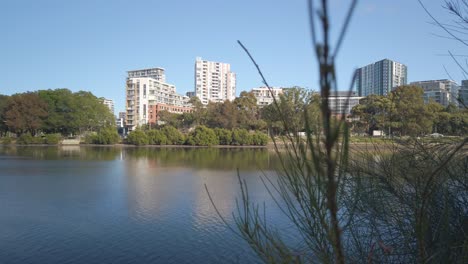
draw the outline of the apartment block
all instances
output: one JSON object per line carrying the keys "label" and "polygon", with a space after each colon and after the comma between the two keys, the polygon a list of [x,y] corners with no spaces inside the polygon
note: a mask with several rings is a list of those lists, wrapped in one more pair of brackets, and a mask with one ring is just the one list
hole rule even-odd
{"label": "apartment block", "polygon": [[284,93],[283,92],[283,88],[277,87],[270,87],[271,89],[267,87],[258,87],[256,88],[252,88],[251,92],[253,93],[257,100],[257,104],[259,107],[263,107],[267,105],[271,104],[274,102],[274,98],[278,98],[280,94]]}
{"label": "apartment block", "polygon": [[420,81],[409,83],[412,85],[420,87],[424,90],[424,101],[427,103],[432,100],[446,107],[451,103],[458,106],[458,101],[457,99],[459,95],[460,86],[455,82],[451,80],[445,79],[440,80],[432,80]]}
{"label": "apartment block", "polygon": [[103,97],[99,98],[103,104],[107,106],[112,114],[114,115],[114,101],[111,99],[107,99]]}
{"label": "apartment block", "polygon": [[459,103],[459,107],[462,108],[468,108],[468,80],[462,80],[462,84],[459,90],[458,97]]}
{"label": "apartment block", "polygon": [[366,96],[371,94],[382,95],[387,95],[395,88],[407,84],[407,67],[403,64],[387,59],[379,61],[360,68],[356,70],[355,87],[359,96]]}
{"label": "apartment block", "polygon": [[336,92],[332,92],[329,97],[328,102],[329,100],[329,107],[333,115],[344,115],[346,116],[351,114],[351,111],[354,106],[358,105],[360,100],[365,97],[358,96],[355,92],[342,91],[338,91]]}
{"label": "apartment block", "polygon": [[129,71],[126,81],[126,125],[131,132],[133,130],[138,126],[149,124],[156,121],[156,117],[153,111],[157,105],[164,105],[171,106],[183,109],[187,111],[191,111],[191,106],[189,103],[189,97],[178,94],[174,85],[166,83],[164,69],[160,68],[155,68],[151,69],[148,69]]}
{"label": "apartment block", "polygon": [[197,56],[195,64],[195,94],[205,106],[209,101],[216,102],[222,102],[226,100],[234,100],[236,96],[236,74],[231,71],[230,64],[226,63],[207,61]]}

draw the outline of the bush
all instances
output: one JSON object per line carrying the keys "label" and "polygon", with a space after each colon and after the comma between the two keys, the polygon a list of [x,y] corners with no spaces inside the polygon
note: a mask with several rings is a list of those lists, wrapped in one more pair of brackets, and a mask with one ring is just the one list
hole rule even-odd
{"label": "bush", "polygon": [[44,142],[44,140],[40,137],[34,137],[29,133],[25,133],[27,134],[22,134],[17,140],[17,144],[27,145],[30,144],[43,144]]}
{"label": "bush", "polygon": [[222,145],[230,145],[232,141],[232,131],[222,128],[215,128],[214,131],[219,141],[219,144]]}
{"label": "bush", "polygon": [[232,133],[232,145],[251,145],[252,143],[252,135],[245,129],[234,129]]}
{"label": "bush", "polygon": [[61,135],[59,134],[47,134],[46,136],[45,134],[44,143],[51,145],[58,144],[59,144],[61,139]]}
{"label": "bush", "polygon": [[1,143],[6,145],[7,144],[11,144],[12,142],[12,138],[8,137],[4,137],[2,138],[1,139]]}
{"label": "bush", "polygon": [[120,138],[115,128],[105,128],[100,131],[92,138],[93,144],[115,144],[119,142]]}
{"label": "bush", "polygon": [[260,146],[264,146],[268,144],[268,143],[269,138],[268,135],[262,132],[256,131],[252,136],[252,144],[255,145]]}
{"label": "bush", "polygon": [[207,146],[218,145],[219,141],[213,129],[208,128],[204,126],[197,126],[194,131],[192,131],[188,137],[187,142],[187,144],[192,145],[203,146]]}
{"label": "bush", "polygon": [[149,142],[148,137],[143,131],[139,130],[135,130],[135,131],[130,132],[127,138],[127,142],[130,144],[138,145],[147,145]]}
{"label": "bush", "polygon": [[150,130],[146,132],[147,136],[148,136],[149,144],[154,145],[163,145],[167,144],[167,138],[165,134],[161,131],[159,130]]}
{"label": "bush", "polygon": [[184,135],[179,131],[175,128],[171,126],[166,126],[162,128],[162,131],[165,136],[166,136],[168,145],[180,145],[184,144],[185,140]]}

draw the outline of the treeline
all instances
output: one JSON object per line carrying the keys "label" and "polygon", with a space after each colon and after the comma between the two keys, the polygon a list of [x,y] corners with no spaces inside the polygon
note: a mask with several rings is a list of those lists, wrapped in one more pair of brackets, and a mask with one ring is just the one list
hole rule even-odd
{"label": "treeline", "polygon": [[278,107],[272,104],[267,106],[261,107],[257,106],[257,101],[253,93],[244,91],[235,100],[218,103],[210,102],[207,106],[203,106],[197,97],[193,97],[191,101],[194,111],[190,113],[177,114],[164,111],[159,113],[159,120],[180,130],[186,131],[190,128],[199,125],[205,126],[212,129],[221,128],[230,130],[235,129],[242,129],[258,131],[267,131],[272,135],[279,135],[284,133],[285,129],[283,125],[282,119],[289,119],[290,128],[301,132],[304,127],[304,111],[308,110],[310,118],[318,119],[319,107],[319,96],[308,90],[298,87],[286,88],[281,95],[276,98]]}
{"label": "treeline", "polygon": [[183,133],[173,126],[166,125],[158,129],[150,129],[144,130],[140,129],[130,132],[126,140],[127,143],[140,146],[143,145],[180,145],[203,146],[225,145],[242,146],[263,146],[267,144],[269,137],[265,133],[257,131],[252,133],[245,129],[241,128],[236,128],[231,130],[222,128],[218,128],[212,129],[201,125],[196,127],[188,133]]}
{"label": "treeline", "polygon": [[91,92],[80,91],[74,93],[67,89],[57,89],[55,90],[41,90],[34,92],[30,92],[15,94],[11,96],[0,95],[0,137],[6,135],[8,132],[15,133],[18,137],[24,134],[28,134],[34,136],[40,133],[47,134],[58,134],[66,136],[80,134],[86,131],[99,131],[102,129],[115,126],[115,118],[108,108],[95,96]]}
{"label": "treeline", "polygon": [[450,135],[464,135],[468,134],[468,112],[467,108],[461,109],[452,104],[446,107],[433,101],[425,104],[423,97],[423,89],[415,86],[400,86],[386,96],[370,95],[362,99],[359,104],[352,108],[352,117],[358,120],[352,121],[352,131],[356,133],[366,133],[371,134],[375,130],[383,130],[387,135],[406,136],[417,136],[429,134],[434,132]]}

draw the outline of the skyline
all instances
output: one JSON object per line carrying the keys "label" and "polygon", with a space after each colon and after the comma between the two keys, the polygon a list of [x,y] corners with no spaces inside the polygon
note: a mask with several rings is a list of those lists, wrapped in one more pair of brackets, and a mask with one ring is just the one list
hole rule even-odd
{"label": "skyline", "polygon": [[[9,1],[4,4],[5,15],[0,18],[0,30],[6,41],[0,42],[0,94],[10,94],[43,89],[67,88],[73,91],[83,90],[90,91],[97,96],[114,100],[117,114],[125,108],[125,80],[127,71],[147,68],[160,67],[166,70],[166,82],[175,85],[180,94],[194,90],[194,66],[196,57],[202,57],[207,60],[228,63],[237,76],[237,95],[242,91],[263,85],[254,66],[239,46],[237,40],[242,41],[253,55],[262,69],[271,86],[291,87],[295,85],[317,90],[318,77],[310,41],[306,1],[283,2],[259,0],[254,3],[243,1],[219,4],[211,0],[186,3],[180,0],[162,3],[144,0],[136,1],[92,1],[68,2],[48,0],[39,2],[33,1]],[[340,90],[348,89],[353,70],[386,58],[408,65],[408,82],[439,79],[452,79],[459,83],[463,77],[453,60],[447,55],[449,50],[456,54],[462,54],[463,47],[454,40],[438,37],[444,33],[435,26],[416,0],[380,1],[359,1],[337,63],[338,83]],[[337,26],[343,17],[347,1],[336,0],[330,4]],[[426,7],[439,19],[447,18],[448,11],[441,8],[442,2],[436,3],[425,0]],[[445,72],[444,65],[450,75]]]}

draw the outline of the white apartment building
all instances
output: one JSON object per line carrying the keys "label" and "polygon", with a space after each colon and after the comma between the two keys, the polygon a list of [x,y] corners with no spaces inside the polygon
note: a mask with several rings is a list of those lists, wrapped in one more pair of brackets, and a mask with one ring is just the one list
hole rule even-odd
{"label": "white apartment building", "polygon": [[105,105],[109,108],[110,112],[114,115],[114,101],[111,99],[107,99],[103,97],[100,98],[100,99],[104,105]]}
{"label": "white apartment building", "polygon": [[267,105],[272,104],[274,101],[273,97],[278,99],[279,95],[283,93],[283,88],[277,87],[271,87],[270,86],[271,90],[267,87],[258,87],[256,88],[252,88],[251,92],[253,93],[257,100],[257,104],[259,107],[263,107]]}
{"label": "white apartment building", "polygon": [[329,107],[333,115],[341,115],[343,114],[347,116],[347,115],[351,114],[351,111],[354,106],[358,105],[360,100],[365,97],[363,97],[357,96],[356,93],[352,92],[351,93],[347,91],[339,91],[335,92],[332,92],[328,100],[329,104]]}
{"label": "white apartment building", "polygon": [[195,91],[196,95],[205,106],[209,101],[218,102],[222,102],[226,100],[234,100],[236,96],[236,77],[235,73],[231,72],[230,64],[203,60],[197,56],[195,64]]}
{"label": "white apartment building", "polygon": [[176,89],[175,85],[164,83],[165,77],[164,69],[160,68],[154,68],[152,69],[148,69],[129,71],[126,83],[126,125],[130,131],[134,130],[137,126],[145,125],[150,123],[150,114],[153,116],[149,111],[150,107],[160,104],[190,108],[189,97],[181,95],[176,93]]}
{"label": "white apartment building", "polygon": [[458,102],[457,97],[459,96],[459,92],[460,86],[455,82],[451,80],[445,79],[440,80],[432,80],[413,82],[409,84],[420,87],[424,90],[424,100],[427,104],[431,100],[432,100],[446,107],[451,103],[458,106]]}

